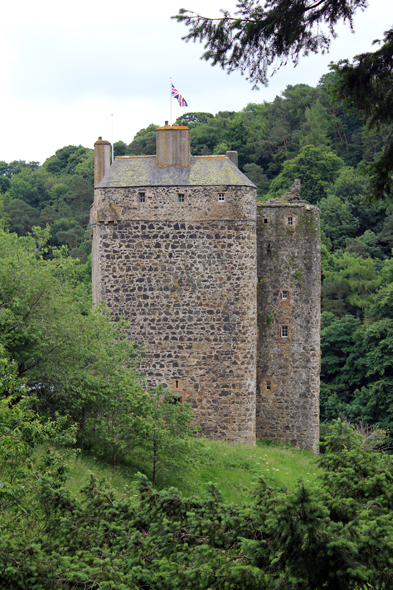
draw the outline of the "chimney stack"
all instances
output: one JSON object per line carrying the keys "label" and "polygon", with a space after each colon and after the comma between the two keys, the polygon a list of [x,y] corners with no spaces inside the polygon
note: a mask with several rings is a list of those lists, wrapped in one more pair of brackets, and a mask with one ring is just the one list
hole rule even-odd
{"label": "chimney stack", "polygon": [[110,166],[110,148],[111,144],[107,141],[102,139],[100,136],[94,145],[94,186],[97,186],[106,173]]}
{"label": "chimney stack", "polygon": [[237,167],[238,167],[238,152],[236,151],[227,151],[226,154],[227,158]]}
{"label": "chimney stack", "polygon": [[175,125],[171,126],[167,125],[157,128],[156,137],[156,162],[158,166],[190,166],[190,132],[188,126],[179,126]]}

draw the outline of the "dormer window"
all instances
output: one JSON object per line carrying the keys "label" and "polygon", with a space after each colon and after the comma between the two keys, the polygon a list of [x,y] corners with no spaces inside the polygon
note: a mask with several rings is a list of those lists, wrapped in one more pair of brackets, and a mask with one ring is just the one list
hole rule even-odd
{"label": "dormer window", "polygon": [[178,202],[180,203],[184,203],[185,201],[185,195],[183,194],[178,194]]}
{"label": "dormer window", "polygon": [[223,193],[219,193],[218,196],[218,202],[224,202],[225,200],[225,194]]}
{"label": "dormer window", "polygon": [[139,202],[141,203],[145,203],[146,201],[146,197],[144,192],[140,192],[139,195]]}

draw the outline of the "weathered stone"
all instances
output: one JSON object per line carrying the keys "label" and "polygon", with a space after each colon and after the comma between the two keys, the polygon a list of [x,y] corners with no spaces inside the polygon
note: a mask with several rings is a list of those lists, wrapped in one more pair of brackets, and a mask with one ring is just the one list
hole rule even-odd
{"label": "weathered stone", "polygon": [[140,365],[151,388],[160,382],[191,404],[202,433],[210,437],[253,444],[257,435],[317,450],[318,430],[319,354],[319,210],[299,201],[299,182],[283,198],[266,203],[256,211],[256,187],[224,156],[197,159],[191,156],[189,165],[155,166],[154,157],[122,158],[110,169],[96,188],[91,221],[93,228],[93,296],[95,302],[105,301],[115,319],[122,316],[129,322],[130,339],[137,344],[146,343],[146,353]]}

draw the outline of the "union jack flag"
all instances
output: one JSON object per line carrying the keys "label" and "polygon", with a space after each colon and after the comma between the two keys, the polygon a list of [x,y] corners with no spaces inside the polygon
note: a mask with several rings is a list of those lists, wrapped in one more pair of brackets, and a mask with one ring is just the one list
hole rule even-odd
{"label": "union jack flag", "polygon": [[183,106],[187,108],[188,104],[185,99],[174,86],[172,82],[171,86],[171,90],[172,88],[171,94],[172,98],[176,98],[178,100],[179,106]]}

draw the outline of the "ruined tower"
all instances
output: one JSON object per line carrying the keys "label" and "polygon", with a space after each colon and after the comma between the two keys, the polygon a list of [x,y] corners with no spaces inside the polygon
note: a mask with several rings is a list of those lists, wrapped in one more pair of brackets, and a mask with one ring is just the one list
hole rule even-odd
{"label": "ruined tower", "polygon": [[146,344],[146,354],[140,366],[150,387],[161,383],[182,400],[190,402],[202,433],[210,437],[253,444],[257,435],[315,450],[318,439],[320,278],[319,213],[317,208],[301,201],[296,183],[285,197],[264,203],[257,211],[255,185],[237,168],[237,152],[219,156],[191,156],[189,149],[189,128],[167,125],[157,129],[156,156],[117,157],[111,167],[106,152],[110,148],[101,139],[95,144],[96,166],[94,204],[91,211],[91,224],[93,228],[93,297],[95,302],[105,301],[113,317],[123,316],[129,323],[130,341]]}
{"label": "ruined tower", "polygon": [[293,445],[318,451],[319,429],[320,316],[320,240],[318,208],[300,200],[300,184],[298,180],[287,194],[281,198],[269,201],[258,207],[257,246],[258,274],[258,343],[257,366],[256,415],[257,437],[268,437],[275,441],[288,441]]}

